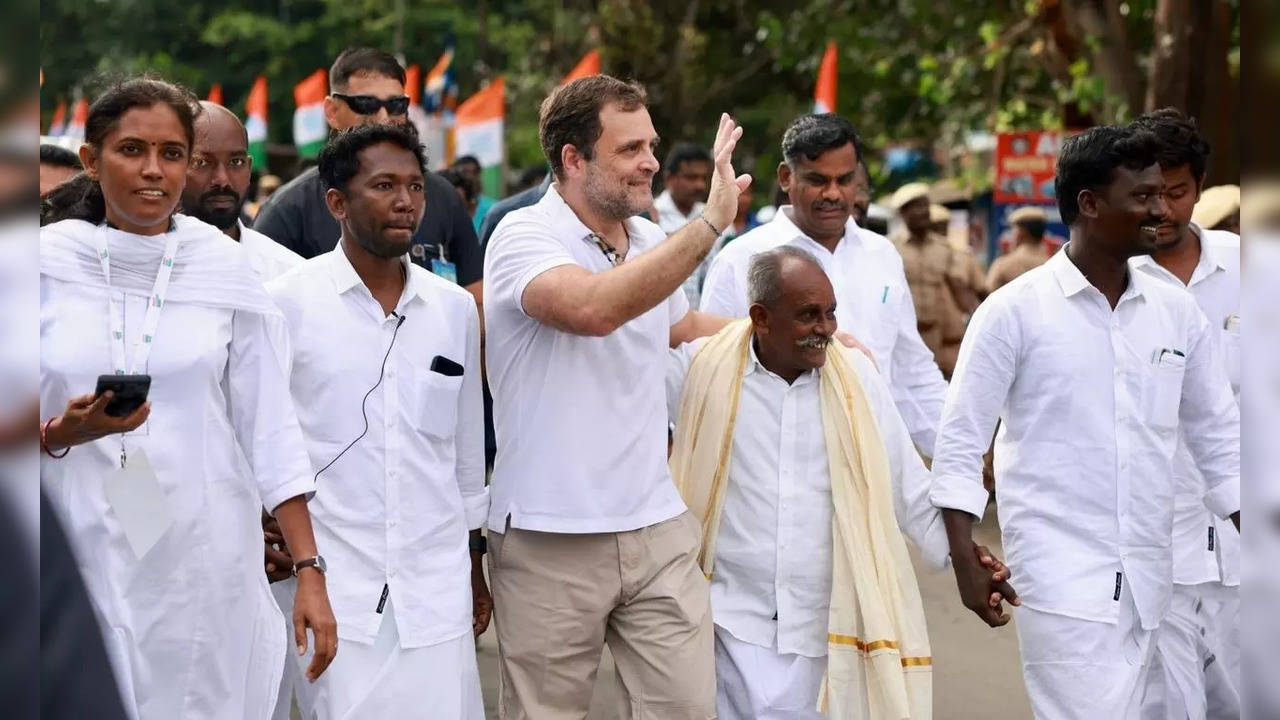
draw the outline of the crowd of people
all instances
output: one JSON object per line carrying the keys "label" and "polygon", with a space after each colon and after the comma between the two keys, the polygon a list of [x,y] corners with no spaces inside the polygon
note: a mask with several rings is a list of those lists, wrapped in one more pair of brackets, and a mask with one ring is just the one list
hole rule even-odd
{"label": "crowd of people", "polygon": [[[125,80],[92,103],[79,155],[41,150],[41,486],[66,531],[101,632],[87,646],[106,658],[120,694],[96,717],[167,718],[354,718],[484,718],[474,640],[496,622],[502,718],[583,718],[605,645],[616,660],[620,718],[920,719],[934,716],[932,647],[907,541],[930,567],[954,569],[960,602],[992,628],[1016,619],[1024,682],[1038,718],[1239,718],[1239,248],[1229,190],[1203,192],[1208,146],[1192,121],[1174,109],[1146,114],[1128,126],[1094,126],[1065,141],[1057,164],[1058,207],[1071,235],[1061,249],[1046,247],[1046,214],[1031,207],[1012,215],[1012,249],[984,272],[970,248],[947,241],[928,185],[906,184],[889,201],[902,222],[888,237],[869,229],[867,151],[851,122],[833,113],[796,118],[782,137],[776,209],[765,219],[751,213],[753,179],[732,164],[743,129],[722,113],[711,149],[677,143],[662,165],[643,87],[600,74],[557,87],[540,105],[539,138],[550,171],[505,200],[482,195],[473,158],[436,174],[404,113],[405,71],[389,53],[355,47],[333,61],[324,109],[332,134],[314,167],[252,199],[247,132],[235,114],[153,76]],[[113,394],[91,392],[100,376],[149,376],[148,400],[123,416],[108,412]],[[972,529],[996,503],[1008,563],[973,540]]]}

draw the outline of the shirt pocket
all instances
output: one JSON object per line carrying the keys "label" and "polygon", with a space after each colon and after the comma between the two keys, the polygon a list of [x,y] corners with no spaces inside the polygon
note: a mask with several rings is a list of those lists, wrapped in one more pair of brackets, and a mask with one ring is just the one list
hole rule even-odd
{"label": "shirt pocket", "polygon": [[1155,429],[1167,431],[1177,427],[1186,358],[1165,352],[1150,369],[1150,374],[1148,378],[1144,408],[1148,420]]}
{"label": "shirt pocket", "polygon": [[450,440],[456,435],[458,403],[463,376],[447,376],[440,373],[415,367],[414,372],[413,390],[414,414],[420,420],[415,424],[418,431],[436,440]]}

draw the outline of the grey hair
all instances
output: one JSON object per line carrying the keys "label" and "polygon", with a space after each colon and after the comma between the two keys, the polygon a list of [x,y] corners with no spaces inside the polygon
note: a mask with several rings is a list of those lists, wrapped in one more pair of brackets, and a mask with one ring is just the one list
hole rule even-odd
{"label": "grey hair", "polygon": [[750,305],[761,305],[767,308],[775,307],[781,295],[781,271],[784,260],[790,258],[809,263],[822,270],[821,264],[813,254],[806,250],[793,246],[785,245],[757,254],[751,258],[747,275],[748,301]]}

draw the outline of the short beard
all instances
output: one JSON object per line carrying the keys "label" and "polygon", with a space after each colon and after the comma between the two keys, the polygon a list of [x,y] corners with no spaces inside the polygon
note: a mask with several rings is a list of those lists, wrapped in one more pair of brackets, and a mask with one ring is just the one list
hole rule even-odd
{"label": "short beard", "polygon": [[610,187],[602,173],[596,168],[594,163],[588,163],[584,181],[583,192],[593,211],[606,218],[619,221],[625,220],[642,212],[649,207],[647,203],[637,207],[629,200],[625,187]]}
{"label": "short beard", "polygon": [[200,220],[217,228],[220,230],[225,231],[236,225],[240,218],[240,208],[236,208],[231,210],[221,211],[205,211],[202,209],[195,214],[196,219]]}
{"label": "short beard", "polygon": [[395,245],[386,239],[374,228],[366,224],[357,225],[352,223],[347,226],[347,230],[354,241],[361,247],[374,256],[385,259],[397,258],[409,252],[413,244],[413,235],[404,245]]}

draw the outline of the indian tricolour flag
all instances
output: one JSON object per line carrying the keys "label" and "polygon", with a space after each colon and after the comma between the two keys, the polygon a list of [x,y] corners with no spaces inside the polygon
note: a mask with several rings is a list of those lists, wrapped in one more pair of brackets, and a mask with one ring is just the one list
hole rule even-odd
{"label": "indian tricolour flag", "polygon": [[67,128],[67,122],[66,118],[67,112],[67,106],[65,100],[60,100],[55,109],[48,132],[48,136],[53,137],[58,137],[63,136]]}
{"label": "indian tricolour flag", "polygon": [[76,140],[83,140],[85,135],[85,129],[89,108],[89,104],[87,99],[81,96],[75,102],[71,120],[62,136]]}
{"label": "indian tricolour flag", "polygon": [[324,100],[327,94],[327,75],[325,70],[318,69],[295,87],[294,94],[296,108],[293,121],[293,130],[294,140],[299,156],[305,158],[317,157],[327,139],[329,130],[324,113]]}
{"label": "indian tricolour flag", "polygon": [[601,63],[599,49],[593,49],[587,53],[569,73],[564,78],[560,84],[565,85],[577,79],[597,75],[601,73]]}
{"label": "indian tricolour flag", "polygon": [[471,155],[477,158],[482,168],[482,183],[484,193],[492,197],[502,196],[501,172],[504,158],[504,117],[505,83],[503,77],[499,77],[494,82],[459,105],[456,113],[455,136],[455,157]]}
{"label": "indian tricolour flag", "polygon": [[220,83],[214,83],[211,87],[206,99],[209,102],[225,106],[223,89]]}
{"label": "indian tricolour flag", "polygon": [[248,150],[253,162],[253,167],[261,172],[266,172],[267,154],[266,150],[267,138],[268,100],[268,88],[265,76],[259,75],[252,86],[245,106],[246,116],[245,125],[248,137]]}
{"label": "indian tricolour flag", "polygon": [[424,138],[429,154],[433,160],[432,167],[436,169],[444,169],[453,158],[452,143],[457,97],[457,86],[452,67],[454,52],[452,39],[448,39],[444,51],[427,75],[425,81],[425,93],[423,104],[428,119],[426,132]]}
{"label": "indian tricolour flag", "polygon": [[834,42],[828,44],[819,68],[815,93],[814,114],[834,113],[836,109],[837,86],[838,82],[837,71],[837,50]]}
{"label": "indian tricolour flag", "polygon": [[422,84],[421,69],[416,63],[406,67],[405,80],[406,92],[410,100],[408,112],[408,119],[418,132],[420,140],[429,154],[441,152],[441,148],[428,144],[430,128],[427,115],[421,103],[422,91]]}

